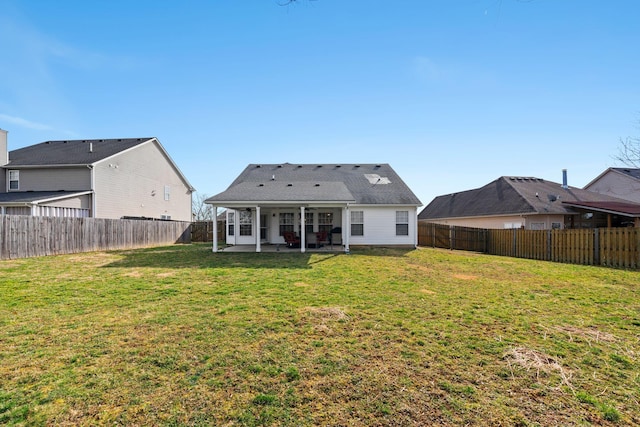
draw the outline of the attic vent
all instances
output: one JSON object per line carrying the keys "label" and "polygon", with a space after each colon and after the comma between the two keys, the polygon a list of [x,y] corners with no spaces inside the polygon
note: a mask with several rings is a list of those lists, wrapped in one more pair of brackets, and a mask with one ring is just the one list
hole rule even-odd
{"label": "attic vent", "polygon": [[261,168],[261,165],[256,165],[256,168]]}
{"label": "attic vent", "polygon": [[375,168],[380,168],[381,166],[382,165],[379,164],[375,165]]}
{"label": "attic vent", "polygon": [[302,168],[302,165],[298,165],[297,168]]}
{"label": "attic vent", "polygon": [[322,165],[319,165],[316,167],[321,168],[322,168]]}
{"label": "attic vent", "polygon": [[354,165],[355,168],[359,168],[361,166],[359,165]]}
{"label": "attic vent", "polygon": [[318,187],[321,185],[318,183],[317,183],[313,186]]}
{"label": "attic vent", "polygon": [[292,187],[292,184],[290,183],[286,185],[288,186],[286,187]]}
{"label": "attic vent", "polygon": [[339,168],[341,167],[341,165],[337,165],[334,167]]}
{"label": "attic vent", "polygon": [[257,186],[260,187],[264,187],[264,185],[265,184],[261,183]]}
{"label": "attic vent", "polygon": [[280,168],[284,167],[281,165],[276,166],[279,168]]}

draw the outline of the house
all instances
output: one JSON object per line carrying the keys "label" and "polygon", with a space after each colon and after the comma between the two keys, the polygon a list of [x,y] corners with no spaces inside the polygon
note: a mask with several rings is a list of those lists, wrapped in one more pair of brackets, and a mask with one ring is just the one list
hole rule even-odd
{"label": "house", "polygon": [[157,139],[152,137],[140,138],[48,141],[8,152],[6,131],[0,130],[0,214],[60,217],[90,217],[115,219],[126,217],[191,221],[191,197],[193,188]]}
{"label": "house", "polygon": [[518,228],[533,229],[593,228],[600,227],[623,226],[635,224],[640,227],[640,205],[628,201],[586,190],[568,186],[566,182],[566,171],[563,171],[563,184],[557,183],[534,177],[523,177],[503,176],[480,188],[437,197],[419,213],[419,220],[434,223],[481,228]]}
{"label": "house", "polygon": [[[422,203],[388,164],[249,164],[225,191],[207,199],[205,203],[212,205],[216,213],[218,207],[227,208],[226,243],[232,245],[255,245],[256,252],[261,252],[261,244],[299,246],[302,253],[311,245],[338,245],[348,252],[351,245],[417,246],[417,209]],[[217,241],[213,249],[217,252]]]}
{"label": "house", "polygon": [[599,193],[631,201],[635,203],[640,203],[640,169],[634,168],[609,168],[602,173],[583,188],[587,190]]}

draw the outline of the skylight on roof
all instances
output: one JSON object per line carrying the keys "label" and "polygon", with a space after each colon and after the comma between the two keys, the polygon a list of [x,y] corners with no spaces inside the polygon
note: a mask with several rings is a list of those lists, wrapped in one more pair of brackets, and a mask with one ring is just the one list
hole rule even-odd
{"label": "skylight on roof", "polygon": [[381,177],[380,175],[376,174],[364,174],[365,178],[369,181],[370,184],[375,185],[380,185],[389,184],[392,182],[386,177]]}

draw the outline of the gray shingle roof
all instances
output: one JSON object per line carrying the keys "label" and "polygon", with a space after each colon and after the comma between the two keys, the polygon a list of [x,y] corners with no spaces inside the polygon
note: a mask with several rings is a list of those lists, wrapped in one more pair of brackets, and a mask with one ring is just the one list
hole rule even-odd
{"label": "gray shingle roof", "polygon": [[351,202],[359,204],[421,205],[421,202],[388,164],[250,164],[232,183],[227,190],[208,199],[207,203],[268,201],[337,202]]}
{"label": "gray shingle roof", "polygon": [[576,212],[563,202],[628,202],[620,199],[573,187],[563,188],[561,184],[532,177],[507,177],[503,176],[480,188],[437,197],[419,213],[418,219],[432,219],[514,214],[575,214]]}
{"label": "gray shingle roof", "polygon": [[636,168],[611,168],[611,169],[619,172],[634,178],[636,179],[640,179],[640,169]]}
{"label": "gray shingle roof", "polygon": [[87,165],[91,164],[148,141],[153,138],[104,139],[56,141],[49,141],[10,151],[9,156],[9,163],[4,167],[62,165]]}
{"label": "gray shingle roof", "polygon": [[30,203],[42,200],[54,199],[72,197],[77,195],[89,193],[88,191],[30,191],[26,192],[18,192],[0,193],[0,204],[23,203]]}

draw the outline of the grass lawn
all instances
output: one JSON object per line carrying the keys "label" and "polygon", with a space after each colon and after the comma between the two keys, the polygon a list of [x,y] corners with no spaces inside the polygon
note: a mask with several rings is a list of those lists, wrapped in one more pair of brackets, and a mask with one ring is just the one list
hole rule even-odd
{"label": "grass lawn", "polygon": [[283,253],[211,253],[209,245],[180,245],[142,250],[102,252],[0,262],[0,425],[257,425],[307,426],[318,425],[640,425],[640,272],[550,263],[433,249],[405,250],[356,250],[350,255]]}

